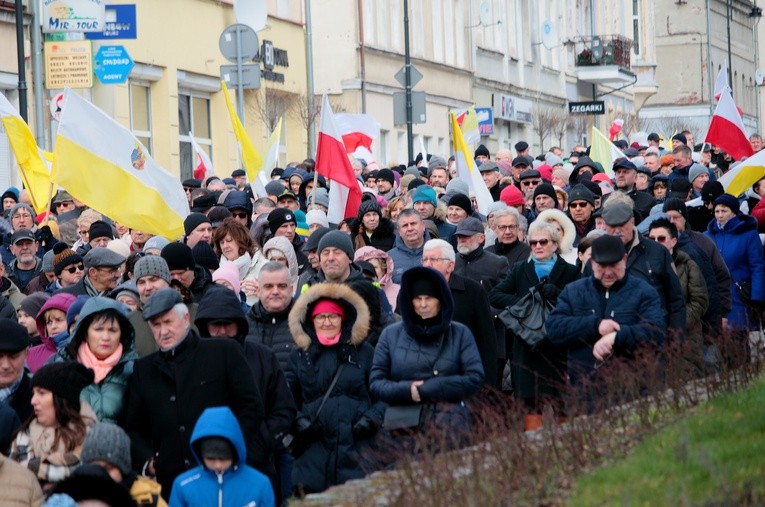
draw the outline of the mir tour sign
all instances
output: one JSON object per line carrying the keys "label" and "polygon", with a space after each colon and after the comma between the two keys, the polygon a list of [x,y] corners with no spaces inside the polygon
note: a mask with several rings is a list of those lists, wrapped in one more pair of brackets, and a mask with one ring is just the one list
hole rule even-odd
{"label": "mir tour sign", "polygon": [[103,32],[105,25],[105,0],[43,0],[42,7],[43,31],[47,33],[66,32]]}

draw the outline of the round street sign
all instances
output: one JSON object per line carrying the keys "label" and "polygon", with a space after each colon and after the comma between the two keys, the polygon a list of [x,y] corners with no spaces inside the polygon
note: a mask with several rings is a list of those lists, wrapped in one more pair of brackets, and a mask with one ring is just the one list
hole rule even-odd
{"label": "round street sign", "polygon": [[247,25],[238,23],[226,27],[219,38],[219,47],[222,54],[226,59],[234,63],[237,63],[237,31],[240,38],[241,58],[243,62],[251,61],[258,55],[258,38],[255,31]]}

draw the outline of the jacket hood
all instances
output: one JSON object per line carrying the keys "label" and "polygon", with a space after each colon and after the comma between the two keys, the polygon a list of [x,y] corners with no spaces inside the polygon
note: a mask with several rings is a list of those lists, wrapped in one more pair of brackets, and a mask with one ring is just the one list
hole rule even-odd
{"label": "jacket hood", "polygon": [[581,156],[576,165],[571,173],[569,177],[569,184],[572,186],[576,184],[580,172],[582,167],[588,167],[592,168],[592,175],[597,174],[601,172],[596,164],[590,157],[586,156]]}
{"label": "jacket hood", "polygon": [[730,219],[725,225],[723,229],[719,228],[717,221],[713,218],[708,225],[708,231],[712,234],[717,234],[722,232],[734,234],[739,234],[751,230],[757,231],[758,224],[756,219],[749,215],[740,214]]}
{"label": "jacket hood", "polygon": [[204,466],[199,446],[201,440],[208,437],[219,437],[224,438],[229,441],[236,451],[237,455],[237,464],[246,464],[246,448],[243,435],[238,421],[229,407],[223,406],[221,407],[212,407],[205,410],[198,419],[193,431],[190,442],[192,453],[200,466]]}
{"label": "jacket hood", "polygon": [[210,322],[223,319],[231,320],[237,323],[238,327],[238,334],[237,338],[242,338],[246,336],[249,330],[249,325],[241,306],[241,302],[238,296],[230,289],[221,285],[215,284],[208,287],[201,299],[198,306],[194,323],[199,331],[201,336],[205,337],[210,336],[207,329]]}
{"label": "jacket hood", "polygon": [[372,246],[365,246],[356,250],[354,257],[354,261],[368,261],[371,259],[382,259],[386,264],[386,272],[382,279],[378,280],[379,284],[384,287],[391,283],[392,275],[395,267],[393,259],[385,252]]}
{"label": "jacket hood", "polygon": [[224,207],[230,210],[233,209],[243,209],[252,212],[252,205],[249,197],[246,192],[238,190],[232,190],[226,196],[223,203]]}
{"label": "jacket hood", "polygon": [[370,312],[362,297],[345,284],[325,283],[319,283],[312,286],[298,298],[289,314],[288,322],[289,328],[295,342],[300,349],[307,350],[316,338],[310,315],[316,303],[322,299],[331,299],[342,305],[346,314],[342,327],[341,336],[341,342],[346,342],[358,347],[366,338],[370,327]]}
{"label": "jacket hood", "polygon": [[[413,267],[403,273],[397,303],[397,310],[401,315],[403,323],[408,333],[414,337],[420,337],[428,335],[438,335],[444,332],[445,328],[451,323],[453,314],[453,300],[451,292],[445,279],[439,272],[427,267]],[[439,287],[441,307],[441,321],[439,325],[432,327],[427,333],[424,327],[416,323],[418,317],[413,307],[411,290],[413,282],[418,279],[428,279]]]}
{"label": "jacket hood", "polygon": [[47,310],[53,309],[57,309],[61,311],[65,314],[70,306],[76,300],[76,296],[68,293],[59,293],[54,295],[49,299],[45,303],[41,308],[36,317],[36,322],[39,335],[42,339],[48,338],[46,330],[44,315]]}
{"label": "jacket hood", "polygon": [[293,244],[286,238],[281,236],[280,236],[269,239],[263,246],[262,251],[263,256],[267,258],[268,251],[272,249],[276,249],[281,251],[287,259],[288,263],[290,282],[294,287],[297,287],[299,273],[298,263]]}
{"label": "jacket hood", "polygon": [[563,212],[557,209],[549,209],[543,211],[537,215],[536,221],[540,220],[546,222],[556,221],[560,225],[563,230],[563,235],[559,247],[562,254],[566,254],[572,250],[574,241],[576,237],[576,230],[574,225],[570,218]]}
{"label": "jacket hood", "polygon": [[123,355],[133,348],[134,342],[134,328],[130,323],[124,310],[124,305],[112,299],[103,297],[92,297],[86,301],[80,312],[79,317],[72,331],[72,336],[69,347],[76,354],[77,349],[87,336],[87,331],[90,324],[95,316],[108,310],[114,310],[118,316],[118,320],[121,331],[121,342],[123,346]]}

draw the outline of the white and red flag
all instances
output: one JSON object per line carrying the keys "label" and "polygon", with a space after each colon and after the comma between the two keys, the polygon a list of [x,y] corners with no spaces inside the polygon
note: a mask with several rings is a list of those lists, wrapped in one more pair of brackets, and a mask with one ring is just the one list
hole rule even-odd
{"label": "white and red flag", "polygon": [[346,147],[337,125],[328,99],[325,94],[322,102],[320,126],[316,156],[316,163],[315,168],[318,173],[331,181],[329,192],[329,206],[327,215],[329,223],[340,223],[344,218],[355,216],[361,203],[361,191],[359,185],[347,154]]}
{"label": "white and red flag", "polygon": [[380,136],[380,125],[375,118],[367,114],[355,114],[339,113],[335,115],[335,123],[342,138],[347,153],[354,153],[359,147],[363,147],[371,152],[372,141]]}
{"label": "white and red flag", "polygon": [[729,89],[727,87],[722,90],[719,101],[708,129],[704,142],[710,143],[721,148],[737,161],[745,157],[750,157],[754,153],[746,134],[741,116],[734,102]]}
{"label": "white and red flag", "polygon": [[729,88],[728,79],[728,75],[727,62],[722,65],[720,70],[716,78],[715,83],[714,93],[715,99],[719,101],[722,93],[725,88]]}
{"label": "white and red flag", "polygon": [[214,174],[212,163],[206,151],[201,148],[196,141],[191,132],[189,132],[189,135],[197,163],[193,172],[194,178],[204,181],[209,176],[213,176]]}

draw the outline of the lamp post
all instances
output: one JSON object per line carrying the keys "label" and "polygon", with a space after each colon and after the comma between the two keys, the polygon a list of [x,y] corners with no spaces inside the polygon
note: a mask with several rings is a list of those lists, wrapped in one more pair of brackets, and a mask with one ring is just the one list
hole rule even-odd
{"label": "lamp post", "polygon": [[25,71],[24,33],[24,24],[22,0],[15,0],[16,35],[17,43],[18,86],[19,100],[19,112],[21,117],[27,122],[28,105],[27,104],[27,87]]}

